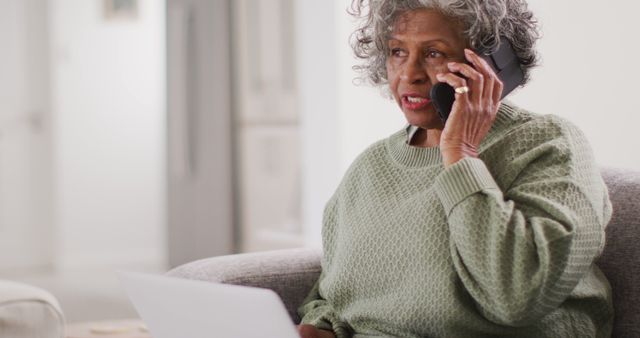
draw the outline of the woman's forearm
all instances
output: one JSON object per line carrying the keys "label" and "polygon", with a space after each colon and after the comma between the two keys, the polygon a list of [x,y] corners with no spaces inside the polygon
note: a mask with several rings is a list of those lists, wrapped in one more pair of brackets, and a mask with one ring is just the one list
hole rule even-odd
{"label": "woman's forearm", "polygon": [[438,184],[447,192],[442,194],[450,228],[452,258],[457,271],[466,288],[490,320],[506,325],[518,326],[527,324],[553,310],[566,298],[590,267],[602,246],[604,226],[608,220],[606,208],[598,210],[594,200],[602,200],[606,190],[600,190],[596,187],[587,192],[577,177],[548,177],[514,187],[505,195],[493,180],[489,171],[479,159],[466,159],[453,166],[449,179],[457,183],[447,182],[448,177],[443,177]]}

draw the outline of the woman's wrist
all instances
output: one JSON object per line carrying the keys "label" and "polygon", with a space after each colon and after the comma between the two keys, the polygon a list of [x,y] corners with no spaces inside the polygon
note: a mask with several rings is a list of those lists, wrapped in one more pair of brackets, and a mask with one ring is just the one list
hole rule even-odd
{"label": "woman's wrist", "polygon": [[441,151],[443,163],[444,167],[447,168],[461,160],[465,158],[478,158],[478,152],[476,147],[471,145],[462,143],[463,144],[451,145],[447,145],[441,146]]}

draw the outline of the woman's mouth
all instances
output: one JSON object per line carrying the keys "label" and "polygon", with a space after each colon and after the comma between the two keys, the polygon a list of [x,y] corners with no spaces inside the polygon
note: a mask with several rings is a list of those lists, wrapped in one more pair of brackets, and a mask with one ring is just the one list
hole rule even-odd
{"label": "woman's mouth", "polygon": [[427,98],[419,96],[411,95],[404,95],[401,100],[403,108],[411,110],[417,110],[425,108],[425,107],[431,103],[431,102],[432,101]]}

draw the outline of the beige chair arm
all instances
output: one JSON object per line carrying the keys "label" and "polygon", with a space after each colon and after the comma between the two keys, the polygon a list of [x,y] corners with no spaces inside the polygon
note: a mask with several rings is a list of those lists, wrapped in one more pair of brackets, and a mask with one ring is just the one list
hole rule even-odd
{"label": "beige chair arm", "polygon": [[48,292],[39,288],[20,283],[4,280],[0,280],[0,337],[25,338],[41,337],[42,338],[60,338],[64,337],[64,317],[61,309],[56,299]]}

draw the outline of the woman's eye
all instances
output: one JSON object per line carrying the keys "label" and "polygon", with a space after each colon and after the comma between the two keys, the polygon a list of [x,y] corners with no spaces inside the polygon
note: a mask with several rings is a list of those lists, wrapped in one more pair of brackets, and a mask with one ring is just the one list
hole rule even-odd
{"label": "woman's eye", "polygon": [[429,58],[439,58],[444,56],[444,54],[436,50],[427,50],[426,53],[426,57]]}
{"label": "woman's eye", "polygon": [[402,49],[398,48],[393,48],[392,50],[391,48],[390,54],[393,56],[399,57],[400,56],[404,56],[404,53]]}

